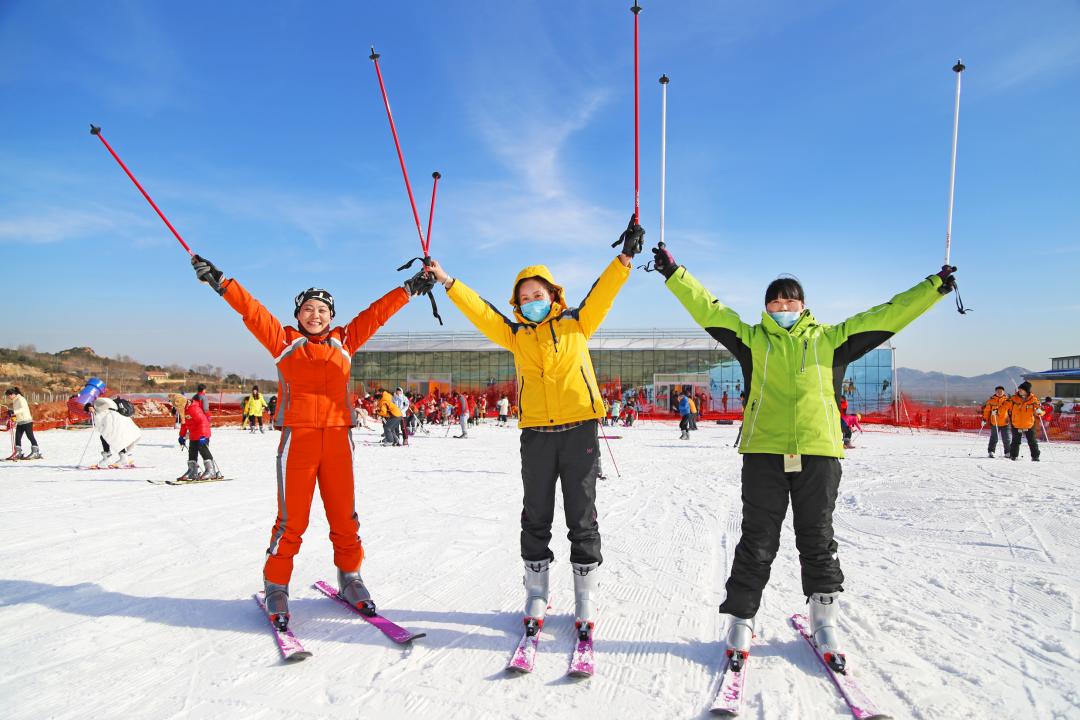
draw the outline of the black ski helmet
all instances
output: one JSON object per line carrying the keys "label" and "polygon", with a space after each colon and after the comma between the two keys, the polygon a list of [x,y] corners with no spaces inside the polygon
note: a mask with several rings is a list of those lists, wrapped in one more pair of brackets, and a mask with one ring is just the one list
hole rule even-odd
{"label": "black ski helmet", "polygon": [[329,307],[332,319],[335,315],[335,310],[333,297],[327,290],[318,288],[310,288],[296,295],[295,301],[294,316],[298,318],[299,311],[304,302],[311,299],[317,300],[324,303]]}

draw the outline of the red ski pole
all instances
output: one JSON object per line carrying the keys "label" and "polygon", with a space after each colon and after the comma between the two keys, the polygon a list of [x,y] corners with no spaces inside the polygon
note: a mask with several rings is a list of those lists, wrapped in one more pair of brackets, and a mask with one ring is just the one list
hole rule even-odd
{"label": "red ski pole", "polygon": [[433,182],[433,186],[429,212],[429,217],[426,236],[426,242],[424,246],[424,253],[426,259],[429,255],[428,248],[430,247],[431,233],[436,195],[437,185],[441,175],[438,171],[432,172]]}
{"label": "red ski pole", "polygon": [[91,124],[90,129],[91,134],[97,136],[108,151],[128,176],[166,225],[190,256],[195,255],[190,248],[153,200],[102,135],[100,127]]}
{"label": "red ski pole", "polygon": [[371,46],[371,53],[369,57],[374,63],[378,81],[392,133],[410,204],[424,257],[428,256],[428,247],[422,229],[408,176],[406,167],[386,91],[378,61],[380,56]]}
{"label": "red ski pole", "polygon": [[634,201],[635,223],[640,224],[640,148],[639,139],[640,135],[639,128],[639,14],[642,9],[636,2],[631,10],[634,15]]}

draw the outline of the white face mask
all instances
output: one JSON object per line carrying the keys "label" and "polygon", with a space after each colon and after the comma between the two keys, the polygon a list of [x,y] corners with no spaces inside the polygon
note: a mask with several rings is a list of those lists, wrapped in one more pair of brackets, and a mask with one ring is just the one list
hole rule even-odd
{"label": "white face mask", "polygon": [[785,329],[790,329],[797,321],[801,314],[800,312],[788,311],[781,311],[777,312],[768,312],[769,316],[781,327]]}

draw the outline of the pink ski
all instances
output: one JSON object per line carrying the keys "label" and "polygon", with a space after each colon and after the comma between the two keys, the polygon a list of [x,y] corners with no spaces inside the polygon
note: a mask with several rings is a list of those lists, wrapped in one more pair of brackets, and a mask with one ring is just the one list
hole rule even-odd
{"label": "pink ski", "polygon": [[724,660],[725,668],[717,695],[710,712],[714,715],[726,717],[735,717],[741,712],[748,680],[749,671],[752,664],[748,656],[744,662],[741,670],[737,672],[730,669],[729,660],[726,656]]}
{"label": "pink ski", "polygon": [[296,662],[301,661],[311,656],[311,652],[305,650],[300,642],[290,630],[280,631],[272,622],[266,608],[264,591],[256,592],[254,597],[268,619],[274,631],[277,643],[285,662]]}
{"label": "pink ski", "polygon": [[572,656],[567,675],[573,677],[579,677],[584,678],[591,677],[595,671],[595,658],[593,641],[591,637],[587,639],[583,640],[578,639]]}
{"label": "pink ski", "polygon": [[337,589],[325,581],[319,581],[314,584],[314,587],[332,599],[350,609],[369,623],[374,626],[395,643],[402,644],[407,644],[418,638],[425,637],[427,633],[414,633],[397,625],[379,614],[367,615],[362,612],[356,607],[339,596]]}
{"label": "pink ski", "polygon": [[539,631],[534,635],[530,635],[523,633],[522,637],[507,667],[508,671],[523,673],[529,673],[533,671],[539,638]]}
{"label": "pink ski", "polygon": [[849,669],[843,674],[835,672],[827,663],[812,638],[808,619],[803,614],[793,614],[788,621],[810,646],[821,665],[824,668],[854,717],[858,720],[890,720],[889,716],[879,712],[873,703],[857,684]]}

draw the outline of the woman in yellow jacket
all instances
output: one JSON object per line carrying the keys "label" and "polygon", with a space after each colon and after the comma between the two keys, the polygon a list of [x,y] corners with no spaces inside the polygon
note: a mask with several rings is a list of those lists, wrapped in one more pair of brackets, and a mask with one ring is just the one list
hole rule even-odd
{"label": "woman in yellow jacket", "polygon": [[1026,381],[1019,385],[1016,394],[1010,397],[1008,402],[1009,416],[1012,432],[1010,451],[1010,459],[1014,461],[1018,459],[1022,436],[1026,437],[1032,461],[1039,461],[1041,452],[1039,448],[1037,434],[1034,429],[1035,424],[1043,414],[1041,404],[1037,396],[1031,395],[1031,383]]}
{"label": "woman in yellow jacket", "polygon": [[599,470],[598,422],[605,412],[587,343],[602,322],[631,271],[631,258],[641,250],[644,232],[633,217],[621,238],[623,252],[607,266],[579,307],[569,307],[563,291],[543,264],[526,267],[515,278],[510,302],[514,318],[508,318],[461,281],[450,277],[436,260],[430,268],[455,305],[488,339],[513,353],[517,375],[522,478],[524,491],[520,541],[525,568],[525,634],[534,636],[543,625],[549,594],[549,566],[554,557],[549,547],[554,512],[556,480],[561,479],[575,589],[575,626],[581,639],[592,637],[592,595],[596,585],[596,570],[602,561],[596,506],[596,480]]}

